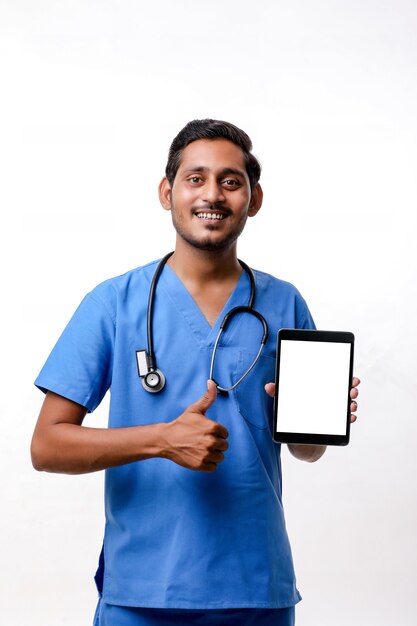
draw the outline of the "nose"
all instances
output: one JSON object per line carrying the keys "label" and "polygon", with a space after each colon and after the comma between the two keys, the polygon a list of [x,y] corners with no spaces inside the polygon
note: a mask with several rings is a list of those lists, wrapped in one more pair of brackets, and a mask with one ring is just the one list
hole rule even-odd
{"label": "nose", "polygon": [[209,204],[213,204],[225,201],[224,191],[221,185],[215,178],[207,180],[203,188],[202,200]]}

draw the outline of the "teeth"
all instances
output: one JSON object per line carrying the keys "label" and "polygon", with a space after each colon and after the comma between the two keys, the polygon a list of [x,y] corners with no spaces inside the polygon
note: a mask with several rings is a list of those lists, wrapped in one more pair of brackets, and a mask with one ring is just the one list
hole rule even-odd
{"label": "teeth", "polygon": [[198,218],[203,219],[214,219],[221,220],[225,217],[221,214],[211,213],[203,212],[205,213],[198,213],[197,216]]}

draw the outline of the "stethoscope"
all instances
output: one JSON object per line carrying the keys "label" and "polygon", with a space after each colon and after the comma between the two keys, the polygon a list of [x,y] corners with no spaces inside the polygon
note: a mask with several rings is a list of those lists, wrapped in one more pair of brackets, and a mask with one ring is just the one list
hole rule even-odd
{"label": "stethoscope", "polygon": [[[248,275],[250,282],[250,296],[248,305],[234,307],[223,318],[212,352],[209,378],[215,382],[218,391],[225,393],[233,390],[242,382],[255,366],[260,357],[268,337],[268,326],[264,317],[253,308],[256,292],[255,278],[252,271],[247,264],[239,259],[239,263]],[[232,386],[226,388],[219,385],[213,378],[215,359],[218,345],[222,335],[233,316],[241,313],[247,313],[256,317],[261,323],[263,327],[263,334],[257,355],[247,370]],[[161,370],[157,367],[153,343],[153,313],[156,287],[161,273],[166,263],[173,253],[173,251],[163,257],[158,266],[153,277],[149,293],[147,316],[147,336],[148,350],[136,350],[136,357],[139,377],[141,378],[143,388],[150,393],[156,393],[164,389],[166,379]]]}

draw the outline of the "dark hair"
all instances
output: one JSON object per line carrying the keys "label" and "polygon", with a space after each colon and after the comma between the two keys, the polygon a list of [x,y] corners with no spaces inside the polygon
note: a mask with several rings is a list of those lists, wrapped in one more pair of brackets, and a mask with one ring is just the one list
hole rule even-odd
{"label": "dark hair", "polygon": [[243,151],[246,170],[250,181],[251,190],[255,187],[259,180],[261,172],[261,168],[260,164],[256,158],[251,152],[252,148],[252,143],[250,138],[245,132],[229,122],[211,119],[191,120],[178,134],[174,139],[170,147],[168,157],[165,173],[170,184],[172,185],[180,164],[183,150],[191,143],[196,140],[207,139],[213,140],[218,139],[226,139],[238,146]]}

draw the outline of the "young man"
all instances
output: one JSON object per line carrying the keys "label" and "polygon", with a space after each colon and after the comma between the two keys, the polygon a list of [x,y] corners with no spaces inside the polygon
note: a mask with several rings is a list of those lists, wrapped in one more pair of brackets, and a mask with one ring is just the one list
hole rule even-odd
{"label": "young man", "polygon": [[[31,445],[34,468],[51,472],[80,473],[106,469],[106,530],[97,581],[100,597],[94,624],[102,626],[196,624],[289,625],[294,623],[294,606],[299,600],[281,501],[280,446],[272,441],[271,425],[276,333],[280,327],[314,328],[314,322],[300,293],[291,285],[260,272],[254,272],[255,286],[251,287],[250,273],[237,260],[236,244],[248,217],[254,217],[261,207],[260,166],[251,152],[251,141],[245,133],[229,123],[212,120],[196,120],[188,124],[173,141],[159,193],[162,206],[171,212],[176,234],[175,250],[163,267],[154,262],[97,286],[81,303],[35,382],[46,394]],[[212,354],[223,318],[233,307],[245,305],[254,294],[254,308],[268,321],[269,337],[256,366],[232,391],[218,394],[215,382],[208,381]],[[230,319],[217,348],[212,378],[222,387],[231,388],[250,367],[259,350],[263,329],[259,317],[243,311]],[[109,387],[111,391],[109,429],[86,428],[81,425],[86,412],[96,409]],[[314,462],[324,453],[324,447],[291,445],[290,450],[298,458]],[[151,296],[151,330],[148,334],[148,296],[158,266],[161,272]],[[356,378],[350,396],[357,398]]]}

